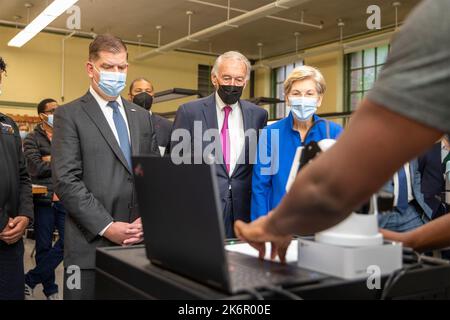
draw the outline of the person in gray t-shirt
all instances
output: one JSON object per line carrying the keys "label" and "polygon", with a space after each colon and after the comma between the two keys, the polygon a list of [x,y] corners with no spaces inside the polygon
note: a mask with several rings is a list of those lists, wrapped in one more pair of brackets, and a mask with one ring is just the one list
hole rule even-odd
{"label": "person in gray t-shirt", "polygon": [[450,1],[446,0],[433,1],[429,0],[421,3],[408,19],[406,23],[396,35],[392,43],[391,52],[385,66],[372,90],[368,93],[367,98],[374,103],[378,104],[412,119],[445,132],[450,132],[450,18]]}
{"label": "person in gray t-shirt", "polygon": [[[450,10],[450,0],[428,0],[422,2],[413,12],[393,40],[392,47],[388,60],[373,89],[363,101],[347,129],[334,146],[303,169],[298,175],[293,185],[278,207],[266,216],[260,218],[249,224],[239,221],[235,222],[235,233],[241,239],[247,241],[264,255],[266,241],[272,242],[272,259],[277,253],[283,261],[292,235],[307,235],[329,228],[343,220],[356,208],[366,201],[405,163],[426,150],[445,133],[450,132],[450,20],[447,15]],[[438,228],[446,224],[446,237],[450,239],[450,215]],[[428,228],[433,222],[421,228]],[[386,233],[388,237],[397,234]]]}

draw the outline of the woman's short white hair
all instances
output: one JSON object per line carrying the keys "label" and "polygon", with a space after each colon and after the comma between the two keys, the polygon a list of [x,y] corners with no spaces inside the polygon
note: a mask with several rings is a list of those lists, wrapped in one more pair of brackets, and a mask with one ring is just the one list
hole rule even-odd
{"label": "woman's short white hair", "polygon": [[322,96],[326,90],[326,84],[323,76],[321,72],[317,69],[313,67],[304,65],[305,66],[300,66],[295,68],[287,77],[284,83],[284,90],[286,97],[290,92],[292,87],[295,82],[309,79],[314,81],[315,83],[317,93]]}
{"label": "woman's short white hair", "polygon": [[250,80],[251,65],[249,61],[244,55],[239,52],[235,51],[228,51],[219,56],[216,60],[213,66],[211,73],[213,75],[218,76],[218,70],[221,63],[225,60],[232,60],[239,61],[244,63],[246,67],[246,80]]}

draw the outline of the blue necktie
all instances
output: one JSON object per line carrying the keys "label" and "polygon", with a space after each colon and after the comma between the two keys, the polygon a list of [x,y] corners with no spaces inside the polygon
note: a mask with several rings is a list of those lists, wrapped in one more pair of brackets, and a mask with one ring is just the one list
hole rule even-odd
{"label": "blue necktie", "polygon": [[403,165],[397,173],[398,175],[398,192],[397,207],[401,212],[405,212],[408,207],[408,189],[406,172],[405,171],[404,167]]}
{"label": "blue necktie", "polygon": [[124,119],[121,114],[119,110],[119,105],[117,101],[110,101],[106,104],[113,109],[113,119],[116,129],[119,140],[119,144],[124,156],[128,163],[131,169],[131,148],[129,140],[127,127]]}

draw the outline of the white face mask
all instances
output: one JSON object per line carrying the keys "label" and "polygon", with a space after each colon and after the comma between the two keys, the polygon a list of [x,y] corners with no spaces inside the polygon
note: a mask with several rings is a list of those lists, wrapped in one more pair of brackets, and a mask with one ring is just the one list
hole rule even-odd
{"label": "white face mask", "polygon": [[296,118],[302,121],[308,120],[310,118],[316,113],[318,105],[318,99],[316,98],[302,97],[289,97],[289,103],[291,107],[291,110]]}
{"label": "white face mask", "polygon": [[[42,114],[44,115],[43,118],[44,118],[43,120],[47,125],[51,127],[53,127],[53,122],[54,116],[53,114],[49,115],[47,115],[44,113]],[[44,120],[46,117],[47,119],[48,120]]]}
{"label": "white face mask", "polygon": [[54,115],[52,114],[53,115],[49,115],[48,118],[47,122],[49,126],[53,127],[53,123]]}
{"label": "white face mask", "polygon": [[127,74],[119,72],[111,72],[98,70],[94,65],[94,69],[99,73],[100,80],[97,84],[100,89],[106,95],[112,97],[116,97],[120,95],[121,91],[125,88],[126,84],[126,78]]}

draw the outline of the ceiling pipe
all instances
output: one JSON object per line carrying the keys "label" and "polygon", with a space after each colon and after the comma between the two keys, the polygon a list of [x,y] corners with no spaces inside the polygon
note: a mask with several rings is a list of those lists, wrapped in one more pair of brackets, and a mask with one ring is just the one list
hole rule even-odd
{"label": "ceiling pipe", "polygon": [[65,41],[71,38],[75,33],[75,31],[72,31],[70,34],[62,38],[62,44],[61,63],[61,101],[64,102],[65,100]]}
{"label": "ceiling pipe", "polygon": [[[342,42],[338,41],[333,43],[308,49],[308,48],[300,50],[296,53],[265,59],[257,63],[263,65],[268,66],[271,68],[275,68],[292,63],[296,61],[310,57],[331,53],[335,53],[343,50],[344,54],[349,53],[362,48],[367,48],[367,46],[378,46],[390,41],[395,32],[391,31],[367,38],[345,41],[345,37]],[[354,37],[355,35],[349,37]]]}
{"label": "ceiling pipe", "polygon": [[[93,39],[98,35],[94,32],[87,32],[78,30],[74,30],[62,28],[51,27],[47,27],[40,32],[45,32],[52,33],[64,36],[73,32],[74,32],[73,36],[75,37]],[[197,50],[193,49],[178,49],[177,51],[188,53],[197,54],[207,55],[212,56],[218,56],[221,54],[208,51]],[[140,45],[144,47],[153,48],[159,47],[157,44],[142,42],[131,40],[122,39],[123,42],[128,45]],[[25,28],[26,24],[14,21],[4,20],[0,19],[0,26],[14,27],[21,28]]]}
{"label": "ceiling pipe", "polygon": [[320,25],[318,25],[314,24],[305,22],[304,19],[305,12],[302,9],[301,14],[301,18],[299,24],[306,26],[313,27],[313,28],[322,29],[323,27],[323,23],[322,21]]}
{"label": "ceiling pipe", "polygon": [[160,47],[161,45],[161,40],[162,26],[160,25],[158,25],[154,28],[156,28],[158,35],[157,46]]}
{"label": "ceiling pipe", "polygon": [[254,21],[267,16],[290,8],[299,5],[312,1],[310,0],[278,0],[271,3],[248,12],[236,17],[194,33],[152,50],[140,54],[135,57],[134,60],[141,60],[159,55],[159,54],[179,48],[192,42],[193,39],[198,40],[205,39],[224,32],[235,26],[240,26]]}
{"label": "ceiling pipe", "polygon": [[[229,18],[229,12],[232,11],[242,13],[246,13],[250,11],[231,7],[208,2],[199,0],[188,0],[189,2],[198,4],[217,8],[225,9],[227,10],[228,20]],[[323,25],[321,24],[315,24],[307,23],[303,21],[303,16],[302,16],[300,21],[284,18],[276,16],[269,15],[265,17],[267,18],[290,23],[305,26],[307,26],[319,29],[323,29]]]}
{"label": "ceiling pipe", "polygon": [[[93,32],[87,32],[76,30],[52,27],[47,27],[42,30],[42,31],[46,31],[60,34],[65,35],[75,31],[75,34],[82,37],[93,38],[97,35]],[[28,25],[27,24],[14,21],[2,20],[0,18],[0,25],[7,26],[24,28]]]}
{"label": "ceiling pipe", "polygon": [[401,4],[399,1],[396,1],[392,4],[395,9],[395,30],[398,30],[398,9]]}
{"label": "ceiling pipe", "polygon": [[295,53],[298,54],[299,48],[299,39],[298,39],[300,35],[300,33],[298,32],[294,32],[295,42]]}

